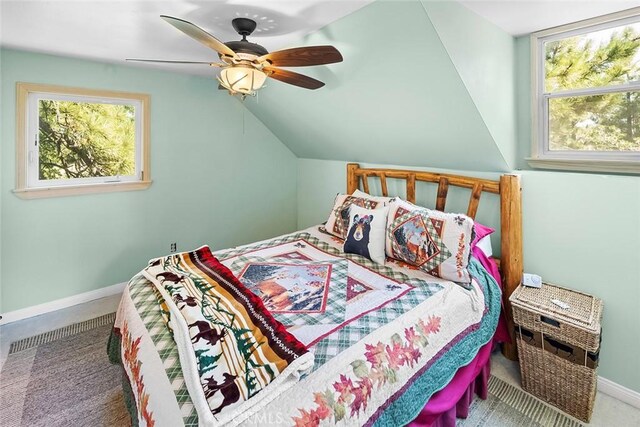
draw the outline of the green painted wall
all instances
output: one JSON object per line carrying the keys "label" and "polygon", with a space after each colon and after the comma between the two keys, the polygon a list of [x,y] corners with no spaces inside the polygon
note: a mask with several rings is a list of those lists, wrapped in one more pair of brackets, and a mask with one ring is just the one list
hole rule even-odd
{"label": "green painted wall", "polygon": [[510,167],[515,167],[517,160],[516,146],[514,142],[516,138],[516,104],[514,87],[515,83],[515,59],[514,38],[490,22],[479,18],[477,14],[455,1],[422,1],[437,32],[440,39],[471,97],[503,158]]}
{"label": "green painted wall", "polygon": [[516,93],[517,141],[517,159],[516,168],[521,169],[531,169],[525,159],[531,156],[531,138],[532,134],[531,107],[531,67],[530,36],[523,36],[515,39],[515,55],[516,85],[515,89]]}
{"label": "green painted wall", "polygon": [[603,334],[600,375],[634,390],[640,391],[640,373],[638,362],[640,347],[640,253],[638,246],[640,239],[640,178],[634,177],[530,171],[524,171],[523,190],[524,257],[526,271],[537,272],[550,282],[596,295],[604,300]]}
{"label": "green painted wall", "polygon": [[[427,164],[438,167],[474,170],[509,170],[508,165],[456,69],[421,3],[415,0],[397,2],[377,1],[307,37],[294,45],[334,44],[344,55],[344,62],[328,66],[303,68],[296,70],[326,82],[326,86],[313,92],[271,80],[257,98],[247,100],[246,105],[259,118],[299,157],[335,160],[351,160],[421,166]],[[490,36],[483,50],[476,55],[476,60],[468,62],[470,72],[494,70],[488,64],[503,59],[493,51],[497,47]],[[509,96],[513,91],[501,91]],[[268,38],[263,42],[268,49]],[[510,88],[513,83],[504,82]]]}
{"label": "green painted wall", "polygon": [[[170,242],[177,242],[179,251],[207,244],[215,248],[228,247],[295,230],[296,223],[296,160],[294,155],[258,120],[235,99],[218,91],[215,80],[135,68],[2,49],[1,54],[2,129],[1,134],[1,230],[2,239],[1,312],[10,311],[100,288],[127,280],[144,266],[149,258],[168,253]],[[15,146],[15,85],[19,81],[150,93],[152,101],[151,156],[153,185],[147,190],[141,191],[33,200],[22,200],[13,195]]]}

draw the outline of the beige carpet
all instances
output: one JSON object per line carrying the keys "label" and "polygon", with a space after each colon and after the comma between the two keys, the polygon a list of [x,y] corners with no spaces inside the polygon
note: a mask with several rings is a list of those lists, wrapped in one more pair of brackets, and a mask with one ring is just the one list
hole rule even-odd
{"label": "beige carpet", "polygon": [[111,314],[13,343],[6,361],[0,373],[0,427],[25,426],[130,426],[130,421],[124,404],[121,386],[122,369],[110,363],[107,357],[106,346],[115,314]]}
{"label": "beige carpet", "polygon": [[[115,315],[114,313],[12,343],[9,355],[0,374],[0,427],[29,426],[119,426],[130,426],[130,420],[124,404],[121,380],[121,367],[110,364],[107,357],[106,346]],[[492,376],[489,385],[489,398],[484,401],[477,399],[473,402],[468,420],[459,420],[458,426],[471,427],[576,427],[581,425],[553,408],[544,404],[521,390]]]}

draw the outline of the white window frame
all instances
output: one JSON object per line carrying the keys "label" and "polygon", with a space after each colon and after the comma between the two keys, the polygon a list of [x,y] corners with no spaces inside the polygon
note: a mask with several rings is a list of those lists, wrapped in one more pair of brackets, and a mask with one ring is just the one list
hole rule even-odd
{"label": "white window frame", "polygon": [[548,131],[548,104],[550,99],[572,96],[581,96],[632,91],[640,91],[640,81],[605,87],[574,89],[549,93],[545,92],[545,54],[544,43],[640,21],[640,7],[534,33],[530,37],[531,47],[532,118],[532,136],[531,157],[526,159],[531,166],[537,168],[580,171],[626,173],[640,173],[640,152],[571,151],[549,150]]}
{"label": "white window frame", "polygon": [[[149,96],[144,94],[56,86],[25,83],[17,83],[16,122],[16,187],[13,193],[22,198],[37,198],[120,191],[139,190],[147,188],[151,185],[150,173]],[[64,101],[129,105],[134,107],[135,115],[135,174],[128,176],[120,176],[41,180],[39,176],[39,102],[43,99]]]}

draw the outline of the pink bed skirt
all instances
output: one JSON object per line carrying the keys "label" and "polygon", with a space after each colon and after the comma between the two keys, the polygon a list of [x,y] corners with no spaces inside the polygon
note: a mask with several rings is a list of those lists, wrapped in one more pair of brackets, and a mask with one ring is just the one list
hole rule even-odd
{"label": "pink bed skirt", "polygon": [[[451,381],[441,390],[432,396],[418,416],[407,426],[414,427],[455,427],[457,418],[466,418],[475,395],[479,396],[483,400],[487,398],[487,387],[490,374],[490,356],[495,345],[502,342],[510,342],[504,310],[502,310],[493,340],[481,347],[475,358],[467,365],[458,370]],[[494,278],[503,292],[500,272],[497,265],[493,259],[487,256],[475,245],[472,249],[473,255]],[[493,229],[483,226],[485,230],[490,230],[487,234],[492,233]]]}
{"label": "pink bed skirt", "polygon": [[433,395],[416,419],[407,425],[414,427],[455,427],[457,418],[467,418],[470,405],[477,394],[482,400],[487,398],[487,386],[490,375],[490,356],[495,341],[491,341],[481,348],[475,358],[466,366],[459,369],[452,380],[441,390]]}

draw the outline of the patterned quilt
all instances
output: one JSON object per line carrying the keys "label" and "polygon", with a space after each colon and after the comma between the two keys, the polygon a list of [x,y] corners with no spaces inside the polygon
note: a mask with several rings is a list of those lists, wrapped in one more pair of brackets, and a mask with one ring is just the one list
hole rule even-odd
{"label": "patterned quilt", "polygon": [[[312,227],[304,231],[249,245],[216,252],[215,256],[235,274],[251,292],[258,296],[277,319],[287,326],[289,332],[307,345],[314,358],[313,372],[274,399],[267,407],[244,420],[242,425],[260,426],[265,424],[300,426],[327,425],[403,425],[414,418],[431,395],[446,385],[458,369],[471,361],[481,346],[490,340],[496,328],[500,307],[500,291],[492,277],[473,258],[470,267],[473,278],[471,289],[467,290],[454,283],[432,277],[404,263],[390,260],[383,267],[357,255],[342,254],[340,241]],[[137,421],[143,425],[199,425],[199,420],[185,383],[176,346],[163,318],[166,314],[166,306],[154,286],[141,274],[132,279],[120,305],[115,326],[122,331],[122,361],[135,398]]]}

